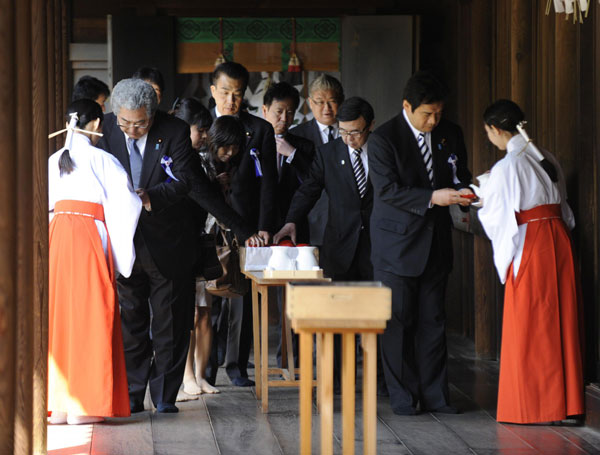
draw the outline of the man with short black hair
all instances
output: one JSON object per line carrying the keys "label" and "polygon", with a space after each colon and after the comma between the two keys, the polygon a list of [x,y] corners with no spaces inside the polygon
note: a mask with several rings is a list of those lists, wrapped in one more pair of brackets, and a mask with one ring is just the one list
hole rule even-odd
{"label": "man with short black hair", "polygon": [[339,124],[340,138],[318,147],[307,178],[302,183],[293,198],[286,219],[286,225],[275,235],[275,241],[287,236],[296,242],[296,224],[304,218],[320,197],[323,190],[327,193],[330,201],[323,245],[321,251],[321,262],[325,273],[335,280],[372,280],[372,269],[370,261],[370,246],[369,229],[373,195],[369,176],[367,140],[374,125],[374,111],[367,101],[358,97],[352,97],[343,102],[337,113]]}
{"label": "man with short black hair", "polygon": [[[293,195],[307,175],[315,153],[315,146],[311,141],[293,134],[289,129],[294,119],[299,103],[299,93],[293,86],[286,82],[280,82],[270,86],[264,96],[262,109],[264,118],[274,127],[277,152],[276,156],[278,175],[277,198],[277,215],[276,232],[283,226]],[[308,219],[299,220],[296,232],[298,243],[309,243]]]}
{"label": "man with short black hair", "polygon": [[78,80],[73,89],[72,100],[73,101],[80,99],[89,99],[93,100],[101,106],[103,113],[106,110],[105,103],[110,95],[109,87],[102,81],[94,77],[88,75],[84,75]]}
{"label": "man with short black hair", "polygon": [[165,85],[163,76],[159,69],[155,67],[141,67],[136,70],[132,76],[133,79],[139,79],[143,80],[151,85],[155,91],[158,100],[158,104],[160,104],[162,99],[162,94],[165,89]]}
{"label": "man with short black hair", "polygon": [[403,111],[377,129],[371,136],[369,162],[374,198],[371,226],[372,259],[375,279],[392,288],[392,316],[382,336],[382,362],[393,411],[400,415],[415,415],[419,403],[421,411],[457,413],[457,409],[449,405],[444,300],[447,279],[452,266],[452,250],[451,221],[448,206],[454,204],[468,207],[470,199],[462,196],[473,193],[467,188],[471,181],[463,135],[459,126],[441,118],[447,89],[429,72],[417,72],[408,81],[404,92]]}
{"label": "man with short black hair", "polygon": [[[308,175],[294,195],[284,226],[274,237],[275,242],[288,235],[296,243],[296,225],[304,219],[324,192],[329,198],[328,213],[322,246],[320,250],[321,265],[326,275],[337,281],[372,281],[373,273],[370,258],[371,249],[370,244],[369,229],[373,198],[372,186],[369,177],[367,140],[374,124],[374,111],[367,101],[358,97],[352,97],[343,102],[337,112],[340,137],[318,148]],[[340,345],[339,336],[335,336],[334,368],[334,392],[340,393]]]}
{"label": "man with short black hair", "polygon": [[[249,73],[243,65],[233,62],[226,62],[217,66],[212,75],[211,93],[215,101],[215,106],[211,113],[215,119],[223,115],[231,115],[239,118],[246,131],[246,144],[230,162],[235,169],[230,184],[230,199],[233,209],[256,230],[265,243],[269,243],[275,228],[277,211],[276,204],[277,181],[278,177],[276,165],[276,148],[273,128],[270,123],[260,118],[241,110],[243,99],[249,80]],[[230,327],[239,327],[239,335],[233,331],[228,336],[225,369],[233,384],[237,386],[251,386],[255,383],[248,378],[247,368],[252,340],[252,298],[250,292],[243,297],[243,304],[231,304],[229,316]],[[210,371],[206,374],[211,377],[215,375],[216,371]]]}

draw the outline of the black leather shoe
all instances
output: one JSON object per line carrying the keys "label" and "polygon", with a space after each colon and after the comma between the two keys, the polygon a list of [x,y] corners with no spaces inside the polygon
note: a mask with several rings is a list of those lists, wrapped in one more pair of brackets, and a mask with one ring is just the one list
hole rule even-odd
{"label": "black leather shoe", "polygon": [[394,413],[394,414],[398,415],[407,416],[412,416],[417,414],[416,409],[415,407],[411,406],[403,406],[395,408],[392,409]]}
{"label": "black leather shoe", "polygon": [[178,413],[179,409],[173,404],[169,403],[159,403],[157,406],[157,411],[160,413]]}
{"label": "black leather shoe", "polygon": [[231,379],[231,381],[234,386],[241,387],[247,387],[254,386],[255,384],[256,383],[248,378],[242,377],[236,377]]}
{"label": "black leather shoe", "polygon": [[139,403],[131,402],[130,400],[130,411],[132,414],[142,412],[144,411],[144,407],[143,403]]}
{"label": "black leather shoe", "polygon": [[460,414],[460,411],[456,408],[452,406],[448,405],[446,405],[439,408],[432,410],[427,411],[430,412],[435,413],[452,414]]}

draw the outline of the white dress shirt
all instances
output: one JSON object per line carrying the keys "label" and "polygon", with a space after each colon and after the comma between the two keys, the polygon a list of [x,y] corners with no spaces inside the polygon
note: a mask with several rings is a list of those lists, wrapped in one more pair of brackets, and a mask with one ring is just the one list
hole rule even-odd
{"label": "white dress shirt", "polygon": [[[320,133],[323,144],[326,144],[329,140],[329,125],[325,125],[319,122],[315,119],[316,122],[319,128]],[[336,123],[330,126],[334,127],[333,128],[333,135],[336,140],[339,136],[339,131],[338,124]]]}

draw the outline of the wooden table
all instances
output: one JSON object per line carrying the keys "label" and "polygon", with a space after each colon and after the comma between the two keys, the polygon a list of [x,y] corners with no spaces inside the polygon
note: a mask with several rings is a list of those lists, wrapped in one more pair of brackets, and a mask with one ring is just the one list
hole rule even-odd
{"label": "wooden table", "polygon": [[355,446],[354,434],[355,420],[355,336],[360,333],[363,353],[363,454],[376,455],[377,391],[377,334],[382,333],[391,317],[391,290],[378,282],[337,282],[326,284],[287,283],[287,315],[291,321],[292,328],[300,335],[300,366],[302,373],[300,380],[300,454],[307,455],[311,454],[312,404],[312,377],[313,335],[322,346],[317,350],[318,386],[318,397],[321,425],[321,455],[333,454],[333,369],[334,333],[342,334],[342,447],[344,455],[354,455]]}
{"label": "wooden table", "polygon": [[[285,285],[290,281],[308,283],[317,283],[330,282],[331,278],[295,278],[291,279],[275,278],[265,278],[263,272],[255,271],[246,271],[242,272],[252,281],[252,304],[255,373],[256,393],[261,402],[263,412],[268,412],[268,399],[269,387],[299,387],[300,383],[297,379],[292,347],[291,328],[286,313]],[[282,312],[282,339],[281,343],[282,363],[282,368],[269,368],[268,361],[268,314],[269,302],[268,291],[270,287],[283,287]],[[269,375],[281,375],[284,379],[269,379]],[[312,365],[309,373],[311,388],[313,384],[312,378]],[[301,379],[303,375],[302,368],[299,369]]]}

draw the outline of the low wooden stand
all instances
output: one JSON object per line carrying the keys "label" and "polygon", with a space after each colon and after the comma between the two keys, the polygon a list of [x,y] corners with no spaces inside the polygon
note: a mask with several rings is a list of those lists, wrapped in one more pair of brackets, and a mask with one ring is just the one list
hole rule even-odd
{"label": "low wooden stand", "polygon": [[[257,398],[261,400],[261,407],[263,412],[268,412],[268,405],[269,387],[299,387],[300,382],[296,378],[292,348],[291,327],[288,319],[285,315],[286,310],[285,286],[291,279],[295,281],[316,283],[321,282],[330,282],[331,278],[317,277],[313,276],[315,271],[310,271],[313,275],[304,278],[300,277],[290,278],[266,278],[263,272],[245,271],[243,272],[252,282],[252,296],[253,330],[255,372],[256,393]],[[282,368],[269,368],[268,361],[268,309],[269,305],[268,288],[277,286],[284,287],[284,294],[282,304],[282,340],[281,344],[282,362]],[[269,375],[281,375],[284,379],[269,379]],[[305,377],[300,367],[300,378]],[[312,364],[311,366],[310,376],[312,384]]]}
{"label": "low wooden stand", "polygon": [[326,284],[287,283],[287,313],[293,328],[300,335],[300,366],[302,373],[300,379],[300,454],[305,455],[311,454],[312,402],[312,375],[313,335],[321,346],[317,351],[318,379],[318,399],[320,415],[321,455],[333,454],[333,333],[342,333],[342,447],[344,455],[353,455],[355,451],[354,431],[355,423],[355,335],[360,333],[363,352],[363,454],[376,455],[377,393],[377,334],[382,333],[391,317],[391,290],[380,283],[347,283],[339,282]]}
{"label": "low wooden stand", "polygon": [[292,280],[315,279],[324,279],[323,269],[313,270],[270,270],[266,269],[263,273],[264,278],[270,278]]}

